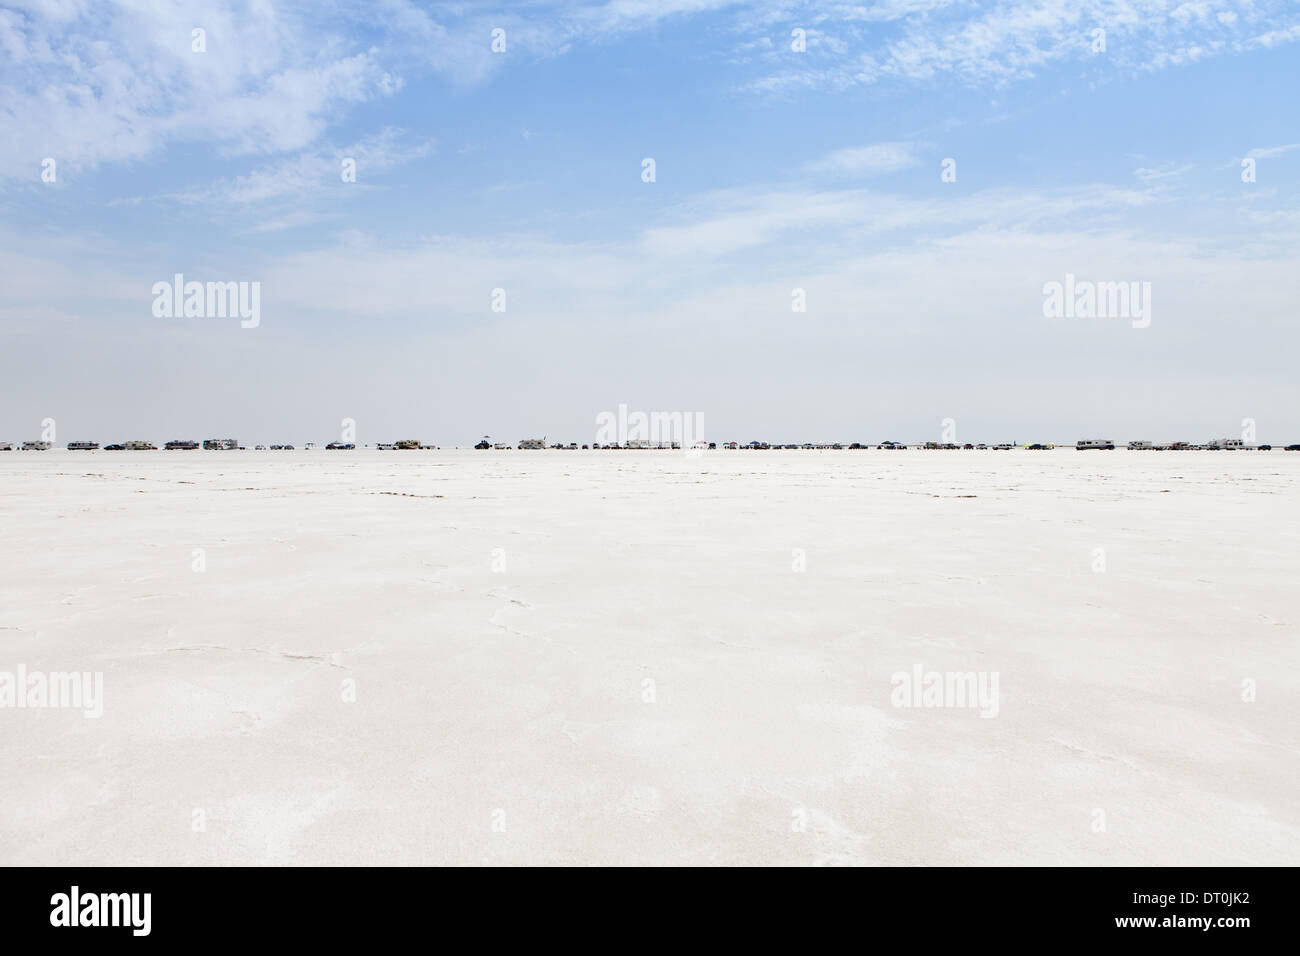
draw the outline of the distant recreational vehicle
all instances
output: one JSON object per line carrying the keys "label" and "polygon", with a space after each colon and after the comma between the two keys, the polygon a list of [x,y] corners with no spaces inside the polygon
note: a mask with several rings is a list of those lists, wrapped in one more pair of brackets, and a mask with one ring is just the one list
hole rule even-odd
{"label": "distant recreational vehicle", "polygon": [[545,438],[541,439],[522,439],[518,444],[518,448],[522,450],[541,450],[546,448]]}
{"label": "distant recreational vehicle", "polygon": [[1116,446],[1113,440],[1107,439],[1087,439],[1076,442],[1076,450],[1114,450]]}
{"label": "distant recreational vehicle", "polygon": [[9,442],[0,442],[0,451],[10,451],[14,450],[13,444]]}
{"label": "distant recreational vehicle", "polygon": [[91,441],[74,441],[67,444],[67,450],[96,450],[100,448],[99,443]]}
{"label": "distant recreational vehicle", "polygon": [[1154,445],[1151,441],[1141,440],[1136,440],[1128,442],[1127,446],[1128,450],[1150,450],[1154,449]]}
{"label": "distant recreational vehicle", "polygon": [[36,450],[37,451],[43,451],[48,450],[52,447],[52,443],[47,441],[24,441],[21,446],[21,450],[26,451]]}
{"label": "distant recreational vehicle", "polygon": [[137,440],[124,442],[123,450],[158,450],[156,446],[149,441]]}
{"label": "distant recreational vehicle", "polygon": [[188,440],[173,440],[165,443],[164,450],[197,450],[200,446],[199,442]]}
{"label": "distant recreational vehicle", "polygon": [[407,439],[405,440],[399,440],[393,444],[397,450],[419,450],[421,447],[421,443],[417,440]]}
{"label": "distant recreational vehicle", "polygon": [[239,446],[237,440],[232,438],[226,439],[208,439],[203,441],[202,447],[207,450],[237,450]]}
{"label": "distant recreational vehicle", "polygon": [[1207,442],[1205,446],[1206,450],[1243,450],[1246,446],[1242,439],[1236,438],[1224,438],[1222,439],[1214,439]]}

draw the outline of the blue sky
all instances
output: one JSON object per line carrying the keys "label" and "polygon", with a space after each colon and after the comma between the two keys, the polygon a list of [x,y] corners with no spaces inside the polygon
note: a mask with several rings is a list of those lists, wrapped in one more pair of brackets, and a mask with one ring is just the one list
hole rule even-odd
{"label": "blue sky", "polygon": [[[34,438],[52,416],[63,440],[235,436],[247,441],[330,439],[352,417],[363,442],[412,436],[451,445],[483,435],[591,440],[597,413],[618,408],[702,412],[711,439],[937,439],[942,418],[955,418],[960,440],[1234,436],[1253,417],[1262,440],[1300,441],[1297,347],[1300,5],[1292,2],[805,3],[626,2],[439,4],[18,3],[0,6],[0,440]],[[179,271],[191,280],[261,282],[261,325],[250,330],[229,319],[153,317],[151,286]],[[1043,317],[1043,285],[1069,273],[1091,280],[1151,282],[1152,323]],[[340,181],[342,158],[356,159],[357,182]],[[956,160],[956,182],[940,181],[943,159]],[[792,289],[805,290],[808,311],[792,312]],[[506,289],[506,311],[491,311],[494,288]],[[643,158],[655,159],[655,182],[642,182]],[[491,50],[493,29],[505,30],[505,53]],[[1241,181],[1245,158],[1255,160],[1255,182]],[[793,30],[805,31],[806,52],[791,49]],[[43,161],[53,158],[57,181],[42,181]]]}

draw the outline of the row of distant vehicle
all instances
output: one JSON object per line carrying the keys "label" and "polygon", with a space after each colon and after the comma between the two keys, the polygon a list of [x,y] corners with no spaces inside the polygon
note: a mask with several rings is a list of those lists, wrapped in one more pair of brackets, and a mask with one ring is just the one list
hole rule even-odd
{"label": "row of distant vehicle", "polygon": [[[246,446],[241,446],[235,439],[209,439],[201,443],[190,440],[175,440],[164,443],[163,450],[195,450],[201,448],[208,450],[247,450]],[[149,441],[137,440],[103,445],[102,451],[142,450],[159,450],[158,446]],[[67,443],[67,449],[73,451],[86,451],[101,450],[101,444],[91,441],[74,441]],[[25,441],[19,446],[22,451],[44,451],[53,448],[52,443],[47,441]],[[266,450],[279,451],[295,450],[295,444],[257,444],[254,449],[259,451]],[[328,450],[352,450],[356,444],[332,442],[325,446]],[[417,441],[413,446],[400,442],[395,444],[380,444],[379,448],[409,447],[428,448],[433,446],[420,445]],[[13,451],[15,446],[9,442],[0,442],[0,451]],[[316,443],[310,442],[305,445],[305,449],[315,449]]]}
{"label": "row of distant vehicle", "polygon": [[[850,444],[836,443],[819,443],[785,444],[756,441],[744,444],[733,441],[721,443],[698,441],[692,447],[697,450],[715,450],[720,447],[725,450],[855,450],[873,448],[884,450],[905,450],[909,447],[902,442],[886,441],[874,446],[855,442]],[[519,450],[539,450],[548,448],[556,450],[681,450],[681,442],[658,442],[634,439],[621,444],[617,443],[601,444],[555,443],[547,445],[545,439],[524,439],[518,445]],[[485,438],[473,446],[477,450],[515,450],[508,443],[493,443]],[[1014,445],[1004,444],[992,446],[981,444],[963,446],[967,448],[985,448],[1011,449]],[[939,446],[928,442],[926,447],[963,447],[954,445]]]}
{"label": "row of distant vehicle", "polygon": [[[233,439],[212,439],[201,442],[189,440],[175,440],[164,443],[163,450],[195,450],[201,448],[208,450],[249,450]],[[159,450],[158,446],[149,441],[136,441],[102,445],[103,451],[144,450]],[[375,446],[380,449],[432,449],[436,446],[422,444],[417,441],[401,441],[394,443],[382,443]],[[101,445],[92,441],[74,441],[67,443],[67,449],[73,451],[88,451],[101,450]],[[19,446],[22,451],[44,451],[53,448],[52,443],[47,441],[25,441]],[[292,444],[254,445],[254,450],[288,451],[297,448]],[[331,442],[324,447],[328,450],[352,450],[356,448],[355,443]],[[0,441],[0,451],[12,451],[15,447],[13,443]],[[317,443],[309,442],[304,447],[309,450],[317,448]]]}
{"label": "row of distant vehicle", "polygon": [[[785,444],[754,441],[744,444],[732,441],[721,443],[699,441],[693,447],[698,450],[835,450],[864,450],[872,448],[889,451],[907,450],[909,446],[903,442],[885,441],[875,445],[860,443],[819,443]],[[641,440],[604,444],[555,443],[548,445],[544,439],[524,439],[517,444],[520,450],[667,450],[682,448],[680,442],[653,442]],[[1148,441],[1131,441],[1126,446],[1129,451],[1192,450],[1273,450],[1272,444],[1251,444],[1239,439],[1218,439],[1199,444],[1184,442],[1156,443]],[[1058,448],[1055,443],[1033,443],[1021,445],[1010,443],[989,444],[925,442],[917,447],[923,450],[1009,450],[1016,448],[1039,451]],[[164,443],[164,450],[248,450],[234,439],[208,439],[201,443],[190,440],[174,440]],[[374,445],[378,450],[436,450],[436,446],[410,439]],[[103,451],[158,450],[158,446],[148,441],[137,440],[101,446]],[[1074,446],[1077,450],[1115,450],[1116,442],[1106,439],[1083,439]],[[65,446],[72,451],[92,451],[101,449],[100,443],[91,441],[72,441]],[[25,441],[19,446],[22,451],[44,451],[53,447],[49,441]],[[513,446],[503,443],[491,443],[485,438],[473,447],[478,450],[514,450]],[[326,450],[353,450],[358,446],[350,442],[330,442],[324,446]],[[297,448],[292,444],[258,445],[255,450],[288,451]],[[13,451],[15,446],[9,442],[0,442],[0,451]],[[1300,451],[1300,443],[1285,445],[1285,451]],[[309,441],[303,448],[310,450],[318,446]]]}
{"label": "row of distant vehicle", "polygon": [[[867,443],[815,443],[787,444],[753,441],[743,444],[736,442],[715,443],[700,441],[693,446],[698,450],[721,448],[727,450],[862,450],[872,449],[894,451],[908,450],[909,446],[904,442],[886,441],[874,445]],[[542,440],[523,440],[518,447],[523,450],[535,450],[549,448],[553,450],[658,450],[681,449],[679,442],[630,441],[625,443],[599,444],[556,443],[548,445]],[[1270,444],[1252,445],[1233,439],[1222,439],[1200,444],[1177,442],[1162,444],[1140,441],[1127,443],[1128,450],[1273,450]],[[925,442],[914,447],[924,450],[1011,450],[1016,448],[1039,451],[1057,449],[1056,443],[1030,443],[1018,445],[1013,443],[955,443]],[[1075,443],[1076,450],[1114,450],[1117,446],[1112,440],[1086,439]],[[478,450],[514,450],[509,444],[489,442],[485,439],[474,446]],[[1287,451],[1300,451],[1300,443],[1285,446]]]}

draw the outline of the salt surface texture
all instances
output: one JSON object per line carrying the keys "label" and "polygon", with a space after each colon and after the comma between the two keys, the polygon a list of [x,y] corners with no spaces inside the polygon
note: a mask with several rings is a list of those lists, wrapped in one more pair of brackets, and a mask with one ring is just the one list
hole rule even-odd
{"label": "salt surface texture", "polygon": [[[694,460],[669,452],[14,452],[0,455],[0,672],[103,672],[102,718],[71,708],[0,708],[0,861],[13,864],[649,863],[654,864],[1295,864],[1300,858],[1300,648],[1295,587],[1300,574],[1300,453],[1078,453],[1074,452],[712,452]],[[929,706],[899,706],[901,688],[917,674],[996,680],[996,716],[938,689]]]}

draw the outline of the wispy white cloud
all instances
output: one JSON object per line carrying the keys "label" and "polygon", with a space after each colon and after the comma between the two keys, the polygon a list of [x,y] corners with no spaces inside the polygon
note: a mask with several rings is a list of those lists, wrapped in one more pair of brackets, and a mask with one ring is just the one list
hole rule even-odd
{"label": "wispy white cloud", "polygon": [[365,188],[369,178],[432,153],[435,147],[433,139],[404,144],[401,130],[388,128],[377,134],[342,148],[301,152],[279,161],[261,166],[244,175],[222,180],[199,189],[167,197],[181,201],[235,205],[263,204],[291,197],[298,201],[308,194],[334,188],[342,183],[342,162],[347,158],[354,162],[356,174],[355,185]]}
{"label": "wispy white cloud", "polygon": [[313,16],[313,10],[288,10],[268,4],[210,0],[183,6],[126,3],[80,4],[21,4],[0,14],[0,111],[6,118],[5,136],[0,139],[0,177],[34,178],[42,158],[54,157],[64,169],[93,168],[104,163],[135,162],[155,156],[172,144],[202,143],[229,155],[268,155],[310,147],[338,117],[356,105],[396,94],[404,81],[387,67],[382,50],[349,37],[343,19]]}
{"label": "wispy white cloud", "polygon": [[[836,88],[886,82],[918,83],[946,77],[971,85],[1002,84],[1034,77],[1053,65],[1071,62],[1095,64],[1135,73],[1192,64],[1215,56],[1277,46],[1300,39],[1300,10],[1293,4],[1264,4],[1249,0],[1203,0],[1174,5],[1162,0],[1009,0],[991,4],[898,1],[882,3],[782,4],[780,23],[835,24],[841,43],[833,50],[827,45],[794,55],[784,42],[776,42],[764,61],[769,69],[746,84],[752,90],[786,93],[807,88]],[[777,30],[776,18],[753,18]]]}
{"label": "wispy white cloud", "polygon": [[[70,168],[146,160],[177,144],[209,144],[224,155],[275,155],[313,148],[355,107],[400,93],[409,76],[432,71],[459,84],[479,83],[523,58],[563,55],[581,44],[598,44],[670,23],[706,22],[719,39],[717,55],[734,66],[736,86],[780,94],[881,83],[927,84],[943,77],[970,84],[1002,84],[1033,77],[1056,63],[1076,62],[1135,72],[1192,64],[1211,57],[1275,47],[1300,40],[1300,5],[1248,0],[1003,0],[990,4],[951,0],[905,0],[755,3],[738,0],[537,0],[524,4],[422,6],[410,0],[346,0],[323,6],[285,6],[241,0],[203,0],[189,5],[17,1],[0,11],[0,113],[7,121],[0,147],[0,177],[35,178],[42,158],[55,157]],[[491,29],[506,29],[509,56],[491,53]],[[807,53],[792,52],[789,33],[796,26],[808,33]],[[205,29],[206,53],[192,50],[193,29]],[[1107,50],[1097,53],[1093,30],[1106,30]]]}
{"label": "wispy white cloud", "polygon": [[1260,159],[1268,159],[1275,158],[1293,150],[1300,149],[1300,144],[1286,144],[1272,147],[1251,149],[1246,155],[1249,158]]}
{"label": "wispy white cloud", "polygon": [[891,172],[911,167],[918,163],[914,144],[903,142],[886,142],[836,150],[817,160],[811,162],[805,167],[809,172],[836,175],[868,175]]}
{"label": "wispy white cloud", "polygon": [[1195,168],[1194,164],[1179,164],[1171,162],[1166,162],[1148,167],[1141,167],[1133,171],[1133,175],[1145,183],[1154,183],[1163,180],[1175,179],[1180,177]]}
{"label": "wispy white cloud", "polygon": [[1079,221],[1161,202],[1161,197],[1147,190],[1120,189],[1100,184],[1050,191],[992,189],[954,198],[907,198],[887,193],[857,189],[825,190],[790,188],[728,190],[701,197],[682,210],[682,223],[645,229],[639,244],[647,253],[670,258],[711,258],[772,246],[787,258],[817,259],[829,249],[890,235],[911,233],[911,239],[939,234],[946,229],[968,227],[1032,229],[1048,222]]}

